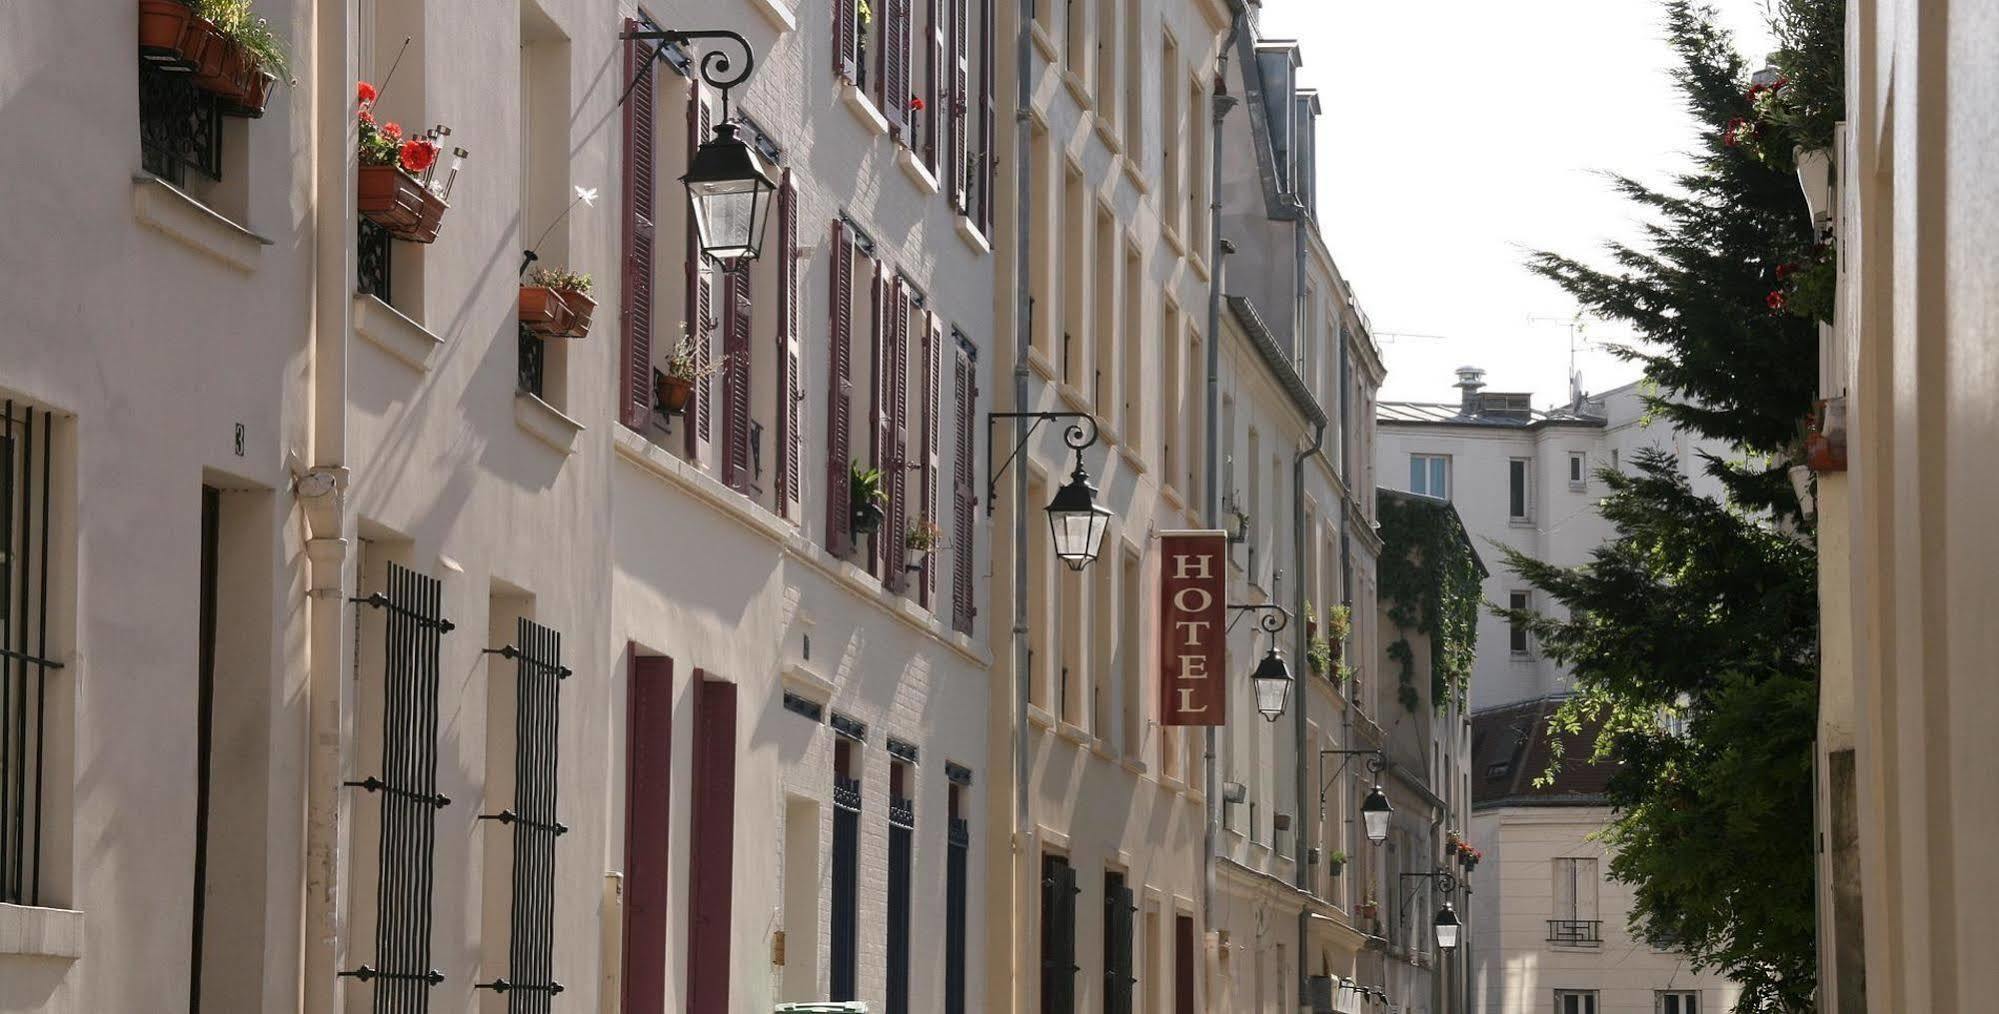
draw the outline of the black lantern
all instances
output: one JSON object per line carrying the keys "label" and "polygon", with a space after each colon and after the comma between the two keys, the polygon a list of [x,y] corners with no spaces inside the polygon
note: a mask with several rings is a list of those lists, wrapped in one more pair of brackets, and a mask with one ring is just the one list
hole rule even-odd
{"label": "black lantern", "polygon": [[1438,947],[1446,951],[1454,949],[1458,945],[1461,924],[1451,903],[1447,901],[1436,915],[1434,926]]}
{"label": "black lantern", "polygon": [[1361,810],[1367,838],[1376,845],[1383,843],[1387,838],[1389,821],[1393,808],[1377,783],[1364,801]]}
{"label": "black lantern", "polygon": [[715,126],[713,138],[701,144],[681,179],[689,194],[690,208],[703,254],[722,262],[758,257],[776,186],[755,149],[740,138],[737,124],[725,121]]}
{"label": "black lantern", "polygon": [[1294,679],[1277,646],[1273,643],[1252,675],[1254,691],[1258,710],[1266,720],[1273,723],[1283,714]]}
{"label": "black lantern", "polygon": [[1079,448],[1076,466],[1069,482],[1060,488],[1046,508],[1057,556],[1073,571],[1082,571],[1098,557],[1113,512],[1095,503],[1096,490],[1083,466]]}

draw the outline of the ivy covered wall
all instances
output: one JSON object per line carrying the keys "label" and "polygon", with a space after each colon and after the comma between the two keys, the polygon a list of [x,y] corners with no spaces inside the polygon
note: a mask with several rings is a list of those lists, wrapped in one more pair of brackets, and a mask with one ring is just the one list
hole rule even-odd
{"label": "ivy covered wall", "polygon": [[1481,583],[1487,572],[1473,549],[1455,508],[1446,502],[1390,490],[1378,492],[1379,527],[1384,546],[1378,568],[1381,599],[1397,629],[1386,651],[1400,665],[1398,699],[1412,713],[1423,699],[1416,686],[1415,653],[1407,638],[1412,634],[1430,638],[1431,702],[1437,708],[1454,699],[1462,707],[1467,703],[1469,679],[1475,662],[1478,617],[1482,602]]}

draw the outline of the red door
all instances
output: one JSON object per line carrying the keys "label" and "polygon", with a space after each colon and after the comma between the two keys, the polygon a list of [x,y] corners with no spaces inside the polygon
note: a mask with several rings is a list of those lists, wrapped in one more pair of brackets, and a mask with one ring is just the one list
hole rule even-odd
{"label": "red door", "polygon": [[664,1014],[668,963],[668,914],[670,867],[670,776],[672,704],[672,660],[633,655],[629,663],[624,935],[623,1014]]}

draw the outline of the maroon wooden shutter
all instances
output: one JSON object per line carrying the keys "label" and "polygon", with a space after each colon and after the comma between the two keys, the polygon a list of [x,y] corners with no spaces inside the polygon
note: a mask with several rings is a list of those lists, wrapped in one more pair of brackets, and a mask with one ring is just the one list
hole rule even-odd
{"label": "maroon wooden shutter", "polygon": [[730,948],[732,918],[737,722],[737,685],[708,678],[702,670],[696,669],[692,688],[696,713],[692,779],[693,801],[689,855],[689,897],[687,947],[687,1011],[730,1011]]}
{"label": "maroon wooden shutter", "polygon": [[834,68],[836,75],[850,82],[858,80],[857,67],[858,17],[856,0],[832,0],[830,6],[834,20],[833,40],[834,44]]}
{"label": "maroon wooden shutter", "polygon": [[672,702],[672,660],[637,656],[628,648],[628,709],[624,878],[622,1014],[665,1014],[666,969],[671,965],[668,951],[671,821],[670,817]]}
{"label": "maroon wooden shutter", "polygon": [[852,386],[853,244],[844,221],[836,220],[833,224],[830,306],[826,516],[825,546],[837,558],[851,553],[851,487],[849,478]]}
{"label": "maroon wooden shutter", "polygon": [[976,613],[974,568],[977,538],[976,518],[977,492],[974,483],[976,446],[975,441],[977,410],[976,363],[970,350],[960,341],[955,350],[954,396],[955,404],[955,447],[953,497],[954,516],[951,533],[953,556],[953,628],[971,636]]}
{"label": "maroon wooden shutter", "polygon": [[795,522],[801,520],[802,483],[800,406],[802,399],[800,328],[800,306],[797,222],[797,193],[789,171],[785,170],[778,193],[779,259],[776,275],[779,291],[776,359],[780,372],[776,389],[777,404],[774,418],[778,427],[776,480],[778,484],[777,506],[782,516]]}
{"label": "maroon wooden shutter", "polygon": [[[620,421],[629,428],[644,431],[652,412],[652,376],[653,286],[655,229],[655,95],[652,43],[628,39],[624,45],[625,79],[638,81],[631,89],[623,110],[622,176],[626,202],[622,238],[620,323]],[[628,18],[624,23],[627,34],[638,29],[639,22]]]}
{"label": "maroon wooden shutter", "polygon": [[925,42],[929,50],[927,73],[923,83],[925,108],[921,115],[922,128],[921,149],[924,163],[935,178],[942,180],[940,147],[943,134],[940,124],[950,115],[946,64],[948,25],[945,13],[945,0],[927,0],[927,38]]}
{"label": "maroon wooden shutter", "polygon": [[757,492],[751,452],[751,406],[752,366],[751,335],[752,309],[752,273],[748,259],[739,259],[723,276],[724,349],[726,357],[722,382],[725,481],[732,489],[754,496]]}
{"label": "maroon wooden shutter", "polygon": [[1175,937],[1174,1014],[1195,1014],[1195,965],[1197,950],[1195,943],[1194,919],[1187,915],[1175,915]]}
{"label": "maroon wooden shutter", "polygon": [[[922,441],[919,463],[922,470],[921,517],[926,524],[940,524],[938,505],[938,483],[941,413],[939,390],[942,366],[943,342],[941,323],[934,312],[927,312],[925,316],[922,384],[920,388]],[[920,603],[935,612],[936,569],[941,559],[941,550],[934,550],[925,560],[921,576]]]}
{"label": "maroon wooden shutter", "polygon": [[886,477],[891,499],[885,579],[885,583],[892,591],[906,588],[908,578],[906,539],[912,520],[909,475],[913,461],[910,450],[909,400],[908,395],[910,330],[913,314],[913,296],[911,290],[899,276],[894,281],[891,292],[888,343],[889,370],[887,394],[890,474]]}
{"label": "maroon wooden shutter", "polygon": [[978,206],[976,220],[985,236],[993,235],[994,199],[993,201],[996,104],[994,69],[994,21],[993,0],[980,0],[982,13],[981,24],[981,66],[980,83],[981,105],[980,148],[977,173]]}
{"label": "maroon wooden shutter", "polygon": [[910,62],[911,58],[911,0],[879,0],[886,13],[884,29],[883,66],[881,89],[883,111],[894,135],[900,136],[905,131],[911,88]]}
{"label": "maroon wooden shutter", "polygon": [[946,184],[950,199],[961,214],[969,214],[974,210],[969,202],[970,159],[969,128],[972,100],[969,71],[970,0],[948,0],[951,8],[951,53],[950,57],[951,91],[949,102],[949,141],[946,154]]}
{"label": "maroon wooden shutter", "polygon": [[[712,297],[712,275],[701,251],[698,232],[690,210],[687,214],[687,247],[685,263],[686,289],[686,321],[697,371],[705,371],[710,361],[715,316]],[[703,377],[694,383],[692,397],[686,412],[685,442],[686,454],[698,464],[705,462],[712,431],[711,404],[712,377]],[[691,80],[687,113],[688,151],[691,156],[711,131],[711,114],[701,81]]]}
{"label": "maroon wooden shutter", "polygon": [[[872,317],[870,336],[871,388],[870,413],[870,467],[884,472],[883,490],[889,494],[891,509],[895,504],[889,464],[891,439],[889,428],[888,379],[891,365],[887,347],[890,333],[888,305],[889,282],[883,262],[876,260],[871,293]],[[878,530],[869,540],[870,573],[886,582],[885,567],[888,545],[887,532]]]}

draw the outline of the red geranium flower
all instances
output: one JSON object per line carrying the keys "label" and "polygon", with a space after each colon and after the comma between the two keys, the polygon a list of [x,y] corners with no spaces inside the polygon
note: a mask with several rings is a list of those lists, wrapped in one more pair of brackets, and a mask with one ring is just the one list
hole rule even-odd
{"label": "red geranium flower", "polygon": [[1766,298],[1766,303],[1769,308],[1773,310],[1780,310],[1785,306],[1786,298],[1781,291],[1771,291]]}
{"label": "red geranium flower", "polygon": [[381,133],[391,141],[400,141],[402,137],[402,128],[396,123],[392,121],[381,126]]}
{"label": "red geranium flower", "polygon": [[364,108],[373,104],[378,98],[377,88],[364,81],[359,83],[357,91],[357,102]]}
{"label": "red geranium flower", "polygon": [[437,157],[438,149],[434,144],[422,139],[413,138],[404,142],[399,150],[399,162],[403,169],[412,174],[422,173],[433,165]]}
{"label": "red geranium flower", "polygon": [[1775,271],[1775,275],[1778,280],[1783,280],[1798,269],[1798,265],[1791,263],[1783,263],[1776,266]]}
{"label": "red geranium flower", "polygon": [[909,108],[913,111],[923,111],[926,107],[924,102],[921,97],[913,95],[910,100],[910,104]]}
{"label": "red geranium flower", "polygon": [[371,111],[365,108],[359,112],[358,117],[359,122],[370,125],[374,125],[376,120]]}

